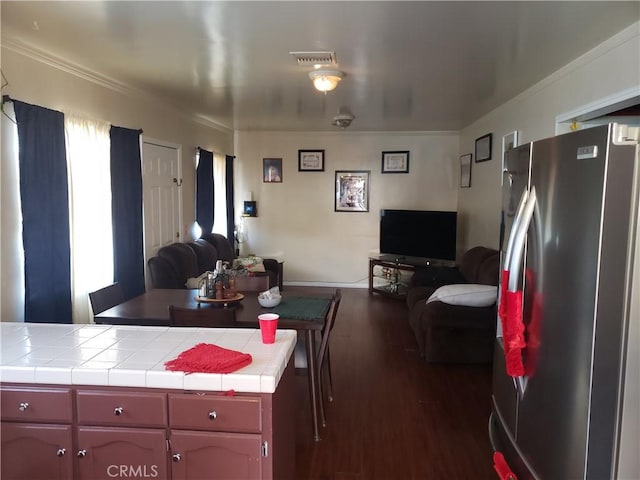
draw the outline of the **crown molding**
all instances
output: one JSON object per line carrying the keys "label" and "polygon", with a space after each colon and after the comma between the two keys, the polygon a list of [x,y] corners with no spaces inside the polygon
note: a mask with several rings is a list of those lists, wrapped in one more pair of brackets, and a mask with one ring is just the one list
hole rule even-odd
{"label": "crown molding", "polygon": [[2,41],[2,47],[13,52],[66,73],[90,82],[123,95],[133,97],[141,97],[154,102],[160,102],[181,116],[201,125],[226,133],[232,133],[233,129],[223,124],[202,115],[186,113],[178,107],[157,96],[130,84],[126,83],[80,65],[46,51],[34,48],[13,39],[4,37]]}

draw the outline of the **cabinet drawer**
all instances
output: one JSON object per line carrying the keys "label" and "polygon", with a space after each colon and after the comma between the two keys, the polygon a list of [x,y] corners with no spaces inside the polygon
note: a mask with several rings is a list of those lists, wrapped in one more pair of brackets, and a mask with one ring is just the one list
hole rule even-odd
{"label": "cabinet drawer", "polygon": [[167,417],[166,399],[164,394],[139,392],[132,393],[94,390],[78,390],[77,395],[77,419],[79,424],[86,425],[100,425],[153,426],[162,427],[166,425]]}
{"label": "cabinet drawer", "polygon": [[211,395],[201,395],[169,394],[169,423],[172,428],[178,428],[217,431],[260,433],[262,424],[262,406],[260,397],[230,397]]}
{"label": "cabinet drawer", "polygon": [[3,386],[0,390],[0,416],[2,420],[33,422],[42,422],[71,423],[72,419],[72,396],[71,389],[67,388],[16,387],[7,387]]}

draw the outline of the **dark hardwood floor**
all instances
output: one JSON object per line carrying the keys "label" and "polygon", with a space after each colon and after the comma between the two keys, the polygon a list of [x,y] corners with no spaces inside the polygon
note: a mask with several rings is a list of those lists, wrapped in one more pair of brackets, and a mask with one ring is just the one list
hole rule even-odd
{"label": "dark hardwood floor", "polygon": [[419,356],[414,338],[407,321],[407,310],[404,302],[377,295],[370,296],[366,289],[343,289],[343,297],[330,344],[334,392],[334,401],[327,404],[327,426],[321,430],[322,441],[314,442],[312,437],[306,376],[296,375],[296,386],[299,399],[296,415],[296,479],[331,480],[421,479],[430,480],[495,480],[487,431],[491,390],[491,367],[486,365],[464,366],[427,364]]}

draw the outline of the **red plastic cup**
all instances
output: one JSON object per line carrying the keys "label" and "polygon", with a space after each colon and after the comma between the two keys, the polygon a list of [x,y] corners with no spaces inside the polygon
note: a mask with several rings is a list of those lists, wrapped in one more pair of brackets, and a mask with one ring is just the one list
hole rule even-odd
{"label": "red plastic cup", "polygon": [[279,315],[272,313],[266,313],[258,316],[259,323],[262,337],[262,342],[265,344],[273,344],[275,341],[275,336]]}

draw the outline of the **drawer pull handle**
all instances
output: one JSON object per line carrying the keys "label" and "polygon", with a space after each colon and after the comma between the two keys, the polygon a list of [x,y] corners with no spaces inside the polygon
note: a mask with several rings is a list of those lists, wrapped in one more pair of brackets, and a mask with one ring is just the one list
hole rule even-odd
{"label": "drawer pull handle", "polygon": [[114,410],[114,414],[117,416],[121,416],[124,412],[124,409],[121,407],[116,407]]}
{"label": "drawer pull handle", "polygon": [[79,458],[83,458],[87,455],[87,451],[84,449],[78,451],[77,456]]}
{"label": "drawer pull handle", "polygon": [[57,451],[56,455],[59,457],[61,457],[65,455],[66,451],[66,449],[64,448],[59,448]]}
{"label": "drawer pull handle", "polygon": [[172,457],[173,462],[179,462],[181,459],[181,454],[179,453],[175,453],[177,454],[173,454]]}
{"label": "drawer pull handle", "polygon": [[27,410],[29,406],[29,403],[27,402],[21,402],[19,405],[19,410],[23,412]]}
{"label": "drawer pull handle", "polygon": [[215,420],[217,417],[217,413],[216,411],[213,411],[209,412],[208,416],[210,420]]}

